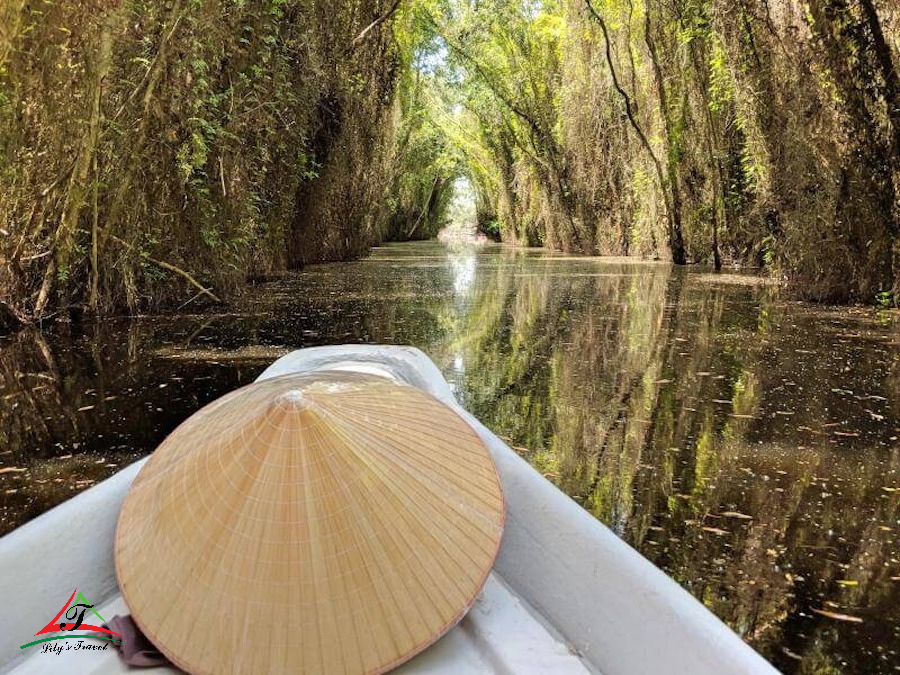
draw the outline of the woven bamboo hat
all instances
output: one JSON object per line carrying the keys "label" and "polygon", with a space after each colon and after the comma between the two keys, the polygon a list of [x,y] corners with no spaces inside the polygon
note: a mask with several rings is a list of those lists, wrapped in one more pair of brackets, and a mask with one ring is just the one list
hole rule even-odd
{"label": "woven bamboo hat", "polygon": [[281,376],[250,385],[214,401],[182,424],[163,442],[139,474],[123,504],[116,536],[116,567],[121,590],[138,626],[176,665],[191,673],[379,673],[399,665],[435,641],[461,619],[481,590],[498,552],[504,518],[503,497],[493,461],[477,434],[455,411],[418,389],[377,376],[343,372]]}

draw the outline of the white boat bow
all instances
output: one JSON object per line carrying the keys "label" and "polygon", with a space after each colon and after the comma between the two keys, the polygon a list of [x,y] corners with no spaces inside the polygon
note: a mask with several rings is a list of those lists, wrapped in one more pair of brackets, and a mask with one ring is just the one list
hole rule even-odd
{"label": "white boat bow", "polygon": [[[731,673],[775,673],[775,669],[692,596],[544,478],[481,423],[459,406],[442,374],[425,354],[411,347],[348,345],[302,349],[280,358],[261,374],[259,380],[287,373],[337,369],[375,373],[420,387],[459,412],[488,445],[499,470],[507,502],[507,521],[497,562],[481,596],[460,624],[432,646],[398,669],[396,673],[485,673],[522,674],[537,673],[631,675],[650,673],[727,675]],[[8,601],[0,623],[0,671],[24,674],[71,672],[104,674],[130,672],[111,649],[101,652],[40,653],[40,647],[19,650],[53,617],[75,588],[96,604],[104,618],[128,612],[118,592],[113,559],[114,532],[121,504],[144,459],[0,539],[0,596]],[[148,675],[178,672],[169,668],[140,669]]]}

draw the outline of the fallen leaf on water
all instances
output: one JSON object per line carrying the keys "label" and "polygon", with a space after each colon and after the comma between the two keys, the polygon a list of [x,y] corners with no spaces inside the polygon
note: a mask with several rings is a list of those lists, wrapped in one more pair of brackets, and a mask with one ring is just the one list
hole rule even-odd
{"label": "fallen leaf on water", "polygon": [[714,527],[705,526],[700,529],[720,536],[722,536],[730,533],[726,530]]}
{"label": "fallen leaf on water", "polygon": [[754,518],[753,516],[746,514],[734,511],[727,511],[720,514],[724,517],[726,517],[749,520]]}
{"label": "fallen leaf on water", "polygon": [[842,579],[835,582],[842,586],[849,587],[858,586],[859,582],[856,580]]}
{"label": "fallen leaf on water", "polygon": [[803,657],[793,652],[786,647],[782,647],[782,652],[789,657],[796,660],[802,661]]}
{"label": "fallen leaf on water", "polygon": [[77,409],[78,412],[87,411],[94,409],[95,405],[87,405],[89,406],[84,406]]}
{"label": "fallen leaf on water", "polygon": [[855,623],[862,623],[863,619],[855,616],[819,609],[813,609],[812,611],[823,616],[836,620]]}

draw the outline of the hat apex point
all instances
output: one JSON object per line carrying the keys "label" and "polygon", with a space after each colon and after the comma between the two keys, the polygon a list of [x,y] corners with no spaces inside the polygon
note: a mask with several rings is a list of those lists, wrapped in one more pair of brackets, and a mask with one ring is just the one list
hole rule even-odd
{"label": "hat apex point", "polygon": [[311,407],[313,401],[299,389],[291,389],[280,394],[275,398],[275,402],[280,408],[285,409],[302,410]]}

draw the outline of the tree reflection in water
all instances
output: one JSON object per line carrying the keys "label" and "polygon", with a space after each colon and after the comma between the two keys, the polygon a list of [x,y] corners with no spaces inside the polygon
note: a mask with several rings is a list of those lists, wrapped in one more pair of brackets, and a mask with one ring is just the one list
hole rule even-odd
{"label": "tree reflection in water", "polygon": [[441,366],[464,405],[506,440],[541,472],[678,581],[782,669],[789,672],[893,672],[900,663],[900,351],[896,318],[870,309],[832,310],[782,302],[774,290],[751,277],[718,276],[629,260],[575,259],[504,248],[446,250],[433,244],[387,246],[359,264],[322,266],[262,287],[227,314],[120,322],[45,333],[22,332],[0,344],[0,497],[6,531],[149,451],[181,420],[209,400],[253,378],[272,359],[290,348],[346,342],[404,343],[422,347]]}

